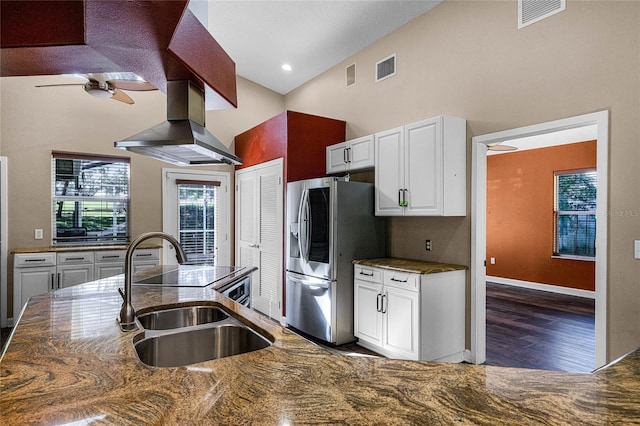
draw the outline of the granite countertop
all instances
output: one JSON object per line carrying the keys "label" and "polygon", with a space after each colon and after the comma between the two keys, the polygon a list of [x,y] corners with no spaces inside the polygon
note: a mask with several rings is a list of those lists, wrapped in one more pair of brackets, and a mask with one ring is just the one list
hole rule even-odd
{"label": "granite countertop", "polygon": [[34,297],[27,304],[0,361],[0,424],[64,424],[73,422],[126,425],[155,424],[214,424],[289,425],[318,423],[360,425],[383,424],[452,424],[567,425],[637,424],[640,414],[640,352],[636,350],[618,362],[593,374],[583,374],[456,364],[395,360],[373,357],[338,355],[299,337],[261,314],[233,302],[210,288],[141,286],[132,288],[133,303],[140,314],[159,306],[168,307],[202,302],[221,307],[273,340],[273,345],[263,350],[182,367],[158,368],[146,366],[137,359],[132,340],[144,330],[122,333],[116,321],[122,303],[117,288],[124,282],[121,275]]}
{"label": "granite countertop", "polygon": [[395,270],[412,273],[425,274],[448,272],[459,270],[464,270],[468,269],[466,266],[453,264],[417,260],[401,258],[378,258],[374,259],[366,259],[354,260],[352,263],[367,266]]}
{"label": "granite countertop", "polygon": [[[26,248],[17,248],[12,250],[10,254],[28,254],[33,253],[56,252],[70,252],[85,251],[108,250],[127,250],[129,246],[128,244],[106,244],[102,245],[60,245],[44,247]],[[141,249],[153,249],[162,248],[161,244],[154,243],[148,244],[143,244],[136,248]]]}

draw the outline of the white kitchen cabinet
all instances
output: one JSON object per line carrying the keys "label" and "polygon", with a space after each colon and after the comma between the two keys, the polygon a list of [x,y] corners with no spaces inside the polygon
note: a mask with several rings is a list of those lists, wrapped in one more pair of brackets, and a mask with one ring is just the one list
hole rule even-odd
{"label": "white kitchen cabinet", "polygon": [[326,174],[332,174],[365,169],[374,167],[374,146],[373,135],[366,136],[326,147]]}
{"label": "white kitchen cabinet", "polygon": [[461,362],[463,358],[465,333],[465,271],[461,270],[431,274],[420,274],[358,265],[354,265],[354,334],[359,340],[357,344],[391,358]]}
{"label": "white kitchen cabinet", "polygon": [[381,216],[462,216],[466,215],[466,120],[450,116],[439,116],[374,134],[375,150],[375,182],[376,190],[375,213]]}
{"label": "white kitchen cabinet", "polygon": [[[33,253],[19,253],[14,255],[14,315],[18,315],[24,305],[30,297],[51,291],[107,277],[124,273],[125,250],[89,250],[87,251],[68,251]],[[159,265],[160,260],[160,248],[147,248],[135,250],[133,261],[134,272]]]}
{"label": "white kitchen cabinet", "polygon": [[88,252],[61,252],[57,253],[56,268],[56,288],[64,288],[94,280],[94,252],[86,251]]}
{"label": "white kitchen cabinet", "polygon": [[95,253],[95,279],[100,279],[125,273],[124,272],[124,265],[126,250],[109,250],[107,251],[99,251]]}

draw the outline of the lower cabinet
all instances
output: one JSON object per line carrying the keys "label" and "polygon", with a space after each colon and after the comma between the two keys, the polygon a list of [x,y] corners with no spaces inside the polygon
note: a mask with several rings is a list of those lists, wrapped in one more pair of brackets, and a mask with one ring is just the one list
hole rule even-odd
{"label": "lower cabinet", "polygon": [[388,357],[401,359],[461,362],[463,358],[465,339],[465,270],[423,275],[358,265],[354,265],[354,334],[359,340],[358,344]]}
{"label": "lower cabinet", "polygon": [[[14,299],[14,318],[18,315],[24,305],[30,297],[58,289],[75,285],[124,273],[125,250],[94,250],[90,251],[27,253],[14,254],[14,273],[13,277]],[[134,252],[133,265],[134,272],[159,265],[160,260],[160,249],[139,249]]]}

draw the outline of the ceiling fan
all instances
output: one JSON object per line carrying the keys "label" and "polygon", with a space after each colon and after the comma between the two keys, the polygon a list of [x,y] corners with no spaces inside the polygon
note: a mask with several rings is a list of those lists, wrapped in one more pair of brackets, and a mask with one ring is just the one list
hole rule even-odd
{"label": "ceiling fan", "polygon": [[43,85],[37,85],[34,87],[75,86],[82,86],[87,93],[95,97],[104,98],[110,98],[128,104],[134,104],[133,100],[130,96],[123,92],[123,90],[132,91],[144,91],[157,90],[157,88],[132,72],[115,72],[113,73],[74,74],[70,76],[87,79],[85,83],[66,83]]}
{"label": "ceiling fan", "polygon": [[497,142],[493,143],[489,143],[487,149],[491,151],[513,151],[518,149],[517,147],[508,145],[502,145],[502,142]]}

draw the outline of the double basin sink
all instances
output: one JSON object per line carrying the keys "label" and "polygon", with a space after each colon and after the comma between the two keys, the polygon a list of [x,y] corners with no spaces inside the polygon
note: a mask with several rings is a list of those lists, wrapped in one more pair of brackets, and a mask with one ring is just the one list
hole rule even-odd
{"label": "double basin sink", "polygon": [[197,305],[157,310],[139,315],[138,319],[145,332],[134,337],[134,346],[139,359],[146,365],[158,367],[177,367],[255,351],[269,347],[272,342],[217,306]]}

